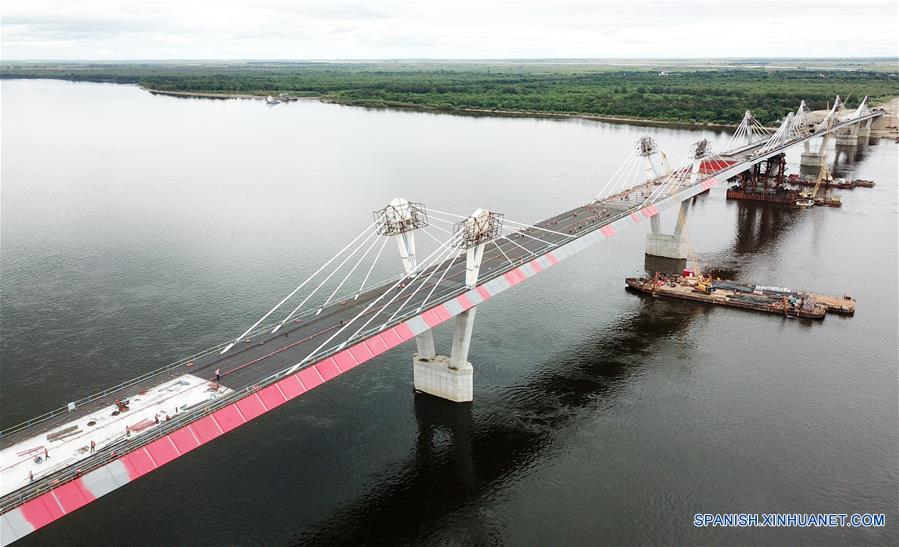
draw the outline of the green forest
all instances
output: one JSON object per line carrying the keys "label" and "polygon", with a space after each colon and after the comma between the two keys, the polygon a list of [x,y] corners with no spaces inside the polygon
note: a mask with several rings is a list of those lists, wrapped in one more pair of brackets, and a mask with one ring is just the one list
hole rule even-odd
{"label": "green forest", "polygon": [[620,69],[603,65],[480,63],[387,63],[242,62],[238,63],[55,63],[3,63],[0,75],[4,78],[55,78],[68,80],[138,84],[150,90],[265,95],[285,92],[343,104],[377,107],[409,107],[459,110],[511,111],[538,114],[567,114],[633,118],[673,122],[737,124],[748,107],[762,123],[774,124],[804,99],[812,109],[824,109],[837,93],[847,98],[851,108],[867,94],[874,102],[899,94],[896,72],[861,68],[853,70],[712,68],[695,70],[677,69]]}

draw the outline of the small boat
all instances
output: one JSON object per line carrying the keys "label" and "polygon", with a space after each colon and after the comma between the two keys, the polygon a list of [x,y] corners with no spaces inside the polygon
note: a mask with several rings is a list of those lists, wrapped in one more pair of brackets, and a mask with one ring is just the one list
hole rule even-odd
{"label": "small boat", "polygon": [[795,202],[795,205],[799,207],[811,207],[815,205],[815,201],[812,199],[800,199]]}
{"label": "small boat", "polygon": [[266,103],[272,105],[276,104],[280,104],[280,102],[278,99],[274,99],[270,94],[266,99]]}

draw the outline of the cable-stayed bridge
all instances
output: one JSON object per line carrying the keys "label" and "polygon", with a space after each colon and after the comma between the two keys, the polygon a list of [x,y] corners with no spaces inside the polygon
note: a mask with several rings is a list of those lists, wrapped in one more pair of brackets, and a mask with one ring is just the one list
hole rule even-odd
{"label": "cable-stayed bridge", "polygon": [[[694,144],[686,157],[672,166],[651,138],[642,138],[592,200],[534,224],[520,222],[483,207],[468,215],[444,211],[399,198],[374,212],[370,223],[284,298],[233,339],[0,432],[0,543],[6,545],[138,478],[395,347],[415,339],[414,382],[418,390],[459,403],[473,400],[473,367],[468,358],[477,307],[523,281],[630,226],[646,221],[652,226],[646,251],[664,256],[683,254],[681,233],[661,234],[659,214],[790,148],[831,132],[849,139],[864,134],[882,111],[869,110],[865,100],[855,111],[845,111],[839,96],[828,113],[816,116],[803,104],[773,131],[760,125],[749,111],[729,142],[717,153],[705,139]],[[453,342],[447,356],[437,352],[431,329],[450,320],[454,326]],[[397,274],[386,281],[373,282],[379,267],[398,254]],[[684,225],[686,209],[681,207],[677,231]],[[817,154],[807,147],[804,156]]]}

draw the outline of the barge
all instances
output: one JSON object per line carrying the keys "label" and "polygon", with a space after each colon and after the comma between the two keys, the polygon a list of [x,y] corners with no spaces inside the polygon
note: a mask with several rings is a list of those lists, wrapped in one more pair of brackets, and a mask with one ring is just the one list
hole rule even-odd
{"label": "barge", "polygon": [[657,274],[652,278],[629,278],[625,280],[627,289],[654,297],[684,300],[778,314],[788,317],[796,317],[810,319],[823,319],[827,313],[853,315],[855,311],[855,300],[848,296],[838,297],[776,287],[746,284],[693,276],[690,270],[685,270],[683,275],[675,276],[664,276]]}
{"label": "barge", "polygon": [[[823,180],[819,183],[821,188],[830,189],[836,189],[849,190],[857,188],[871,188],[875,187],[875,182],[867,179],[860,179],[848,180],[840,178],[829,180]],[[817,183],[816,179],[804,177],[797,174],[792,174],[787,177],[787,182],[792,185],[807,187],[815,187]]]}

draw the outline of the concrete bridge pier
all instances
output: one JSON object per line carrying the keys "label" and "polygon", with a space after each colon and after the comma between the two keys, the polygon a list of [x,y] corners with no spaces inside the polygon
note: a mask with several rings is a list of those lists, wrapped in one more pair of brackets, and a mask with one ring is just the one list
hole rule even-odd
{"label": "concrete bridge pier", "polygon": [[[455,316],[452,347],[450,356],[437,355],[427,356],[420,351],[413,355],[413,376],[415,390],[454,402],[471,402],[473,398],[473,367],[468,358],[477,306],[474,306]],[[466,249],[466,287],[472,289],[476,288],[486,242],[496,238],[500,231],[502,216],[483,209],[478,209],[473,215],[457,225],[459,244]]]}
{"label": "concrete bridge pier", "polygon": [[647,256],[665,258],[677,260],[686,260],[688,251],[688,241],[683,231],[686,221],[688,209],[688,202],[684,201],[680,205],[677,224],[675,226],[673,234],[661,234],[661,222],[658,213],[651,218],[651,232],[647,235],[645,252]]}
{"label": "concrete bridge pier", "polygon": [[869,144],[870,140],[872,122],[871,118],[863,122],[859,123],[857,127],[858,137],[858,142],[865,145]]}
{"label": "concrete bridge pier", "polygon": [[[661,221],[658,213],[650,217],[651,225],[651,232],[647,234],[645,251],[647,256],[647,265],[650,261],[649,257],[672,259],[686,262],[689,244],[683,230],[686,224],[688,209],[688,202],[684,201],[680,204],[677,221],[672,235],[661,233]],[[691,154],[693,158],[690,177],[690,184],[695,184],[698,180],[703,158],[707,156],[709,145],[708,141],[704,139],[693,144],[691,148]],[[746,117],[751,116],[747,110]]]}
{"label": "concrete bridge pier", "polygon": [[858,124],[853,124],[845,128],[838,130],[835,134],[835,141],[837,146],[850,147],[856,146],[858,143]]}
{"label": "concrete bridge pier", "polygon": [[807,150],[802,152],[800,160],[800,167],[813,169],[816,170],[821,168],[824,156],[820,153],[815,151]]}
{"label": "concrete bridge pier", "polygon": [[[455,402],[471,402],[473,398],[473,367],[468,358],[476,310],[475,306],[454,317],[454,331],[451,353],[449,357],[434,354],[423,354],[419,345],[419,351],[413,355],[413,377],[415,390]],[[484,248],[484,243],[466,250],[466,285],[471,288],[475,288]]]}

